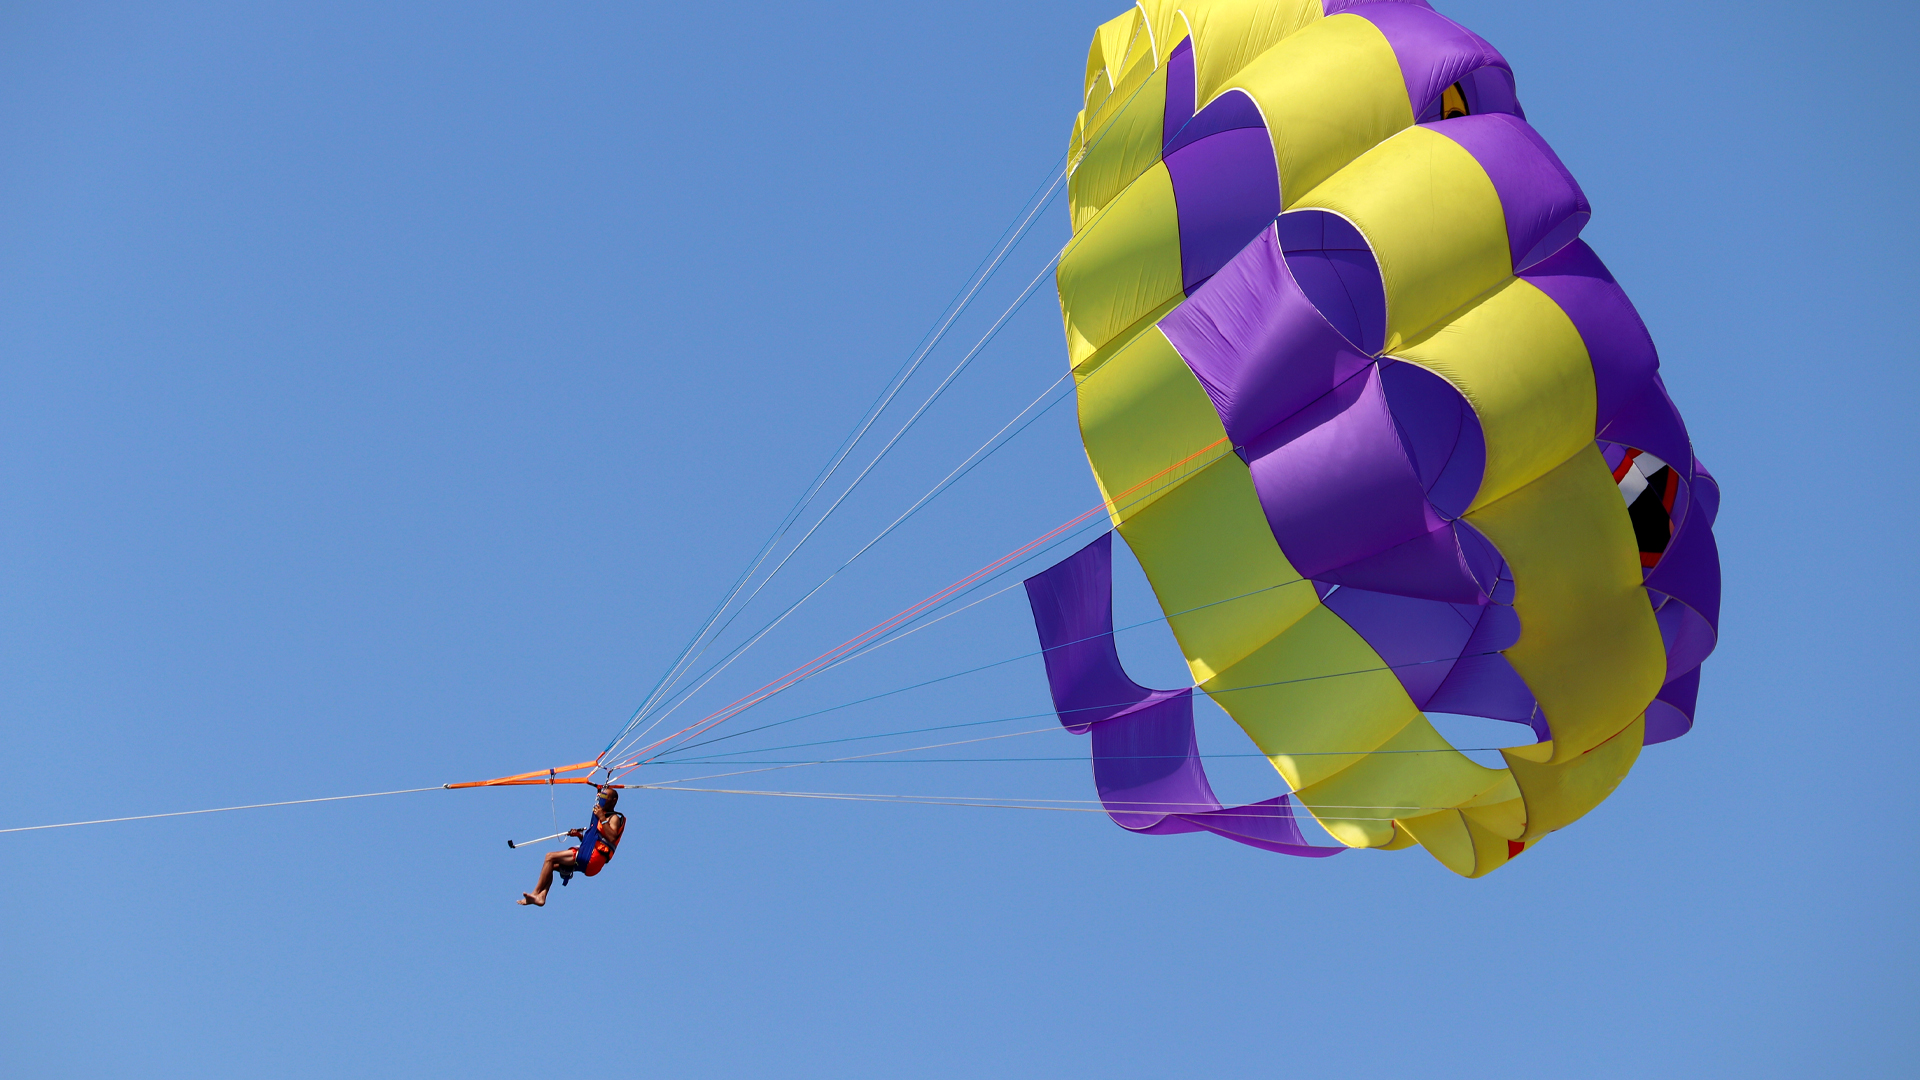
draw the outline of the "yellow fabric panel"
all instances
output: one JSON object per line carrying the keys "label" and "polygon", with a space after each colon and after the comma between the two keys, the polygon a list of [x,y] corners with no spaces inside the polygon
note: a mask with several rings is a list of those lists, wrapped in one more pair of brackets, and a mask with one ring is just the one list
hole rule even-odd
{"label": "yellow fabric panel", "polygon": [[1401,828],[1397,824],[1392,839],[1386,843],[1373,845],[1376,850],[1387,851],[1396,851],[1415,846],[1418,842],[1412,834]]}
{"label": "yellow fabric panel", "polygon": [[1415,819],[1398,822],[1410,833],[1444,866],[1465,877],[1478,878],[1505,864],[1510,858],[1507,840],[1483,827],[1472,817],[1460,811],[1449,810]]}
{"label": "yellow fabric panel", "polygon": [[1261,54],[1232,80],[1228,88],[1245,90],[1258,104],[1274,144],[1284,208],[1377,144],[1413,124],[1402,71],[1389,42],[1371,22],[1349,13],[1317,21]]}
{"label": "yellow fabric panel", "polygon": [[1516,585],[1515,608],[1522,622],[1522,636],[1505,654],[1534,693],[1554,735],[1554,763],[1580,756],[1637,720],[1660,687],[1665,675],[1664,646],[1644,590],[1637,545],[1623,501],[1597,446],[1590,445],[1544,477],[1472,513],[1466,519],[1484,532],[1508,560]]}
{"label": "yellow fabric panel", "polygon": [[[1334,817],[1344,813],[1367,817],[1366,807],[1376,807],[1378,818],[1397,818],[1435,808],[1453,808],[1503,784],[1504,771],[1482,766],[1452,748],[1405,694],[1389,671],[1386,676],[1412,716],[1388,739],[1337,772],[1295,789],[1296,799],[1319,814],[1322,806]],[[1350,827],[1366,833],[1368,847],[1391,841],[1391,830],[1381,821],[1357,821]],[[1331,820],[1326,827],[1344,842],[1354,842],[1335,829]],[[1330,679],[1323,682],[1346,682],[1351,679]]]}
{"label": "yellow fabric panel", "polygon": [[1506,802],[1518,801],[1522,796],[1511,775],[1502,769],[1494,769],[1496,778],[1493,786],[1482,792],[1474,798],[1461,804],[1461,808],[1475,811],[1491,808]]}
{"label": "yellow fabric panel", "polygon": [[1433,857],[1455,873],[1469,877],[1474,876],[1476,857],[1473,840],[1465,820],[1459,811],[1445,810],[1433,814],[1399,819],[1398,825],[1417,840]]}
{"label": "yellow fabric panel", "polygon": [[[1150,38],[1136,11],[1103,27],[1095,40],[1095,51],[1109,52],[1098,81],[1090,83],[1089,98],[1083,110],[1088,131],[1098,130],[1158,66],[1151,51]],[[1095,100],[1095,95],[1103,84],[1109,91]],[[1128,26],[1118,26],[1124,19]]]}
{"label": "yellow fabric panel", "polygon": [[1462,812],[1462,818],[1472,840],[1475,854],[1475,868],[1470,877],[1480,877],[1504,865],[1511,857],[1508,839],[1484,827],[1473,814]]}
{"label": "yellow fabric panel", "polygon": [[[1493,834],[1507,840],[1517,840],[1525,833],[1527,808],[1524,800],[1518,796],[1518,787],[1514,786],[1515,797],[1481,805],[1482,799],[1477,799],[1461,810],[1469,820]],[[1504,784],[1513,785],[1510,773],[1502,773],[1508,777]]]}
{"label": "yellow fabric panel", "polygon": [[[1083,110],[1076,114],[1070,134],[1069,145],[1067,156],[1067,162],[1077,161],[1081,155],[1083,147],[1083,131],[1086,112]],[[1071,199],[1071,184],[1069,190],[1069,207],[1070,217],[1076,217]],[[1074,230],[1077,231],[1078,224],[1076,220]]]}
{"label": "yellow fabric panel", "polygon": [[1528,747],[1502,752],[1527,806],[1526,832],[1519,838],[1527,842],[1572,823],[1609,796],[1627,775],[1642,748],[1645,728],[1643,713],[1624,729],[1590,751],[1559,763],[1546,763],[1537,759],[1551,757],[1551,746]]}
{"label": "yellow fabric panel", "polygon": [[1111,19],[1097,28],[1089,49],[1086,73],[1084,107],[1090,111],[1099,107],[1105,96],[1102,86],[1110,90],[1126,70],[1136,39],[1144,45],[1148,36],[1137,8]]}
{"label": "yellow fabric panel", "polygon": [[1180,6],[1193,33],[1196,86],[1196,107],[1203,107],[1254,59],[1287,36],[1322,18],[1322,0],[1189,0]]}
{"label": "yellow fabric panel", "polygon": [[1185,18],[1179,12],[1180,0],[1141,0],[1137,7],[1146,17],[1157,62],[1164,65],[1175,47],[1189,36]]}
{"label": "yellow fabric panel", "polygon": [[1070,365],[1075,366],[1169,298],[1183,295],[1177,208],[1171,180],[1165,165],[1157,163],[1118,195],[1070,244],[1055,273],[1068,341]]}
{"label": "yellow fabric panel", "polygon": [[1108,100],[1109,108],[1088,111],[1076,125],[1074,154],[1079,158],[1067,182],[1073,229],[1077,233],[1137,177],[1160,161],[1167,70],[1161,69],[1137,68]]}
{"label": "yellow fabric panel", "polygon": [[1377,653],[1335,613],[1319,604],[1201,685],[1228,712],[1297,791],[1366,759],[1364,754],[1386,743],[1421,715]]}
{"label": "yellow fabric panel", "polygon": [[1310,582],[1303,581],[1276,544],[1243,461],[1229,453],[1123,521],[1119,529],[1141,564],[1198,683],[1205,683],[1290,627],[1320,604]]}
{"label": "yellow fabric panel", "polygon": [[[1103,66],[1090,73],[1089,83],[1086,92],[1086,103],[1079,115],[1083,121],[1088,112],[1106,103],[1113,89],[1113,76]],[[1096,38],[1096,54],[1098,41]]]}
{"label": "yellow fabric panel", "polygon": [[1495,187],[1474,158],[1456,142],[1425,128],[1409,127],[1352,161],[1293,204],[1292,209],[1317,208],[1336,212],[1350,221],[1364,234],[1380,264],[1387,299],[1387,351],[1392,352],[1511,274],[1511,260],[1503,213]]}
{"label": "yellow fabric panel", "polygon": [[1211,399],[1160,329],[1151,326],[1109,359],[1075,380],[1084,447],[1116,525],[1232,450]]}
{"label": "yellow fabric panel", "polygon": [[1551,299],[1527,281],[1511,278],[1444,326],[1395,351],[1395,356],[1421,365],[1449,381],[1469,400],[1483,427],[1487,449],[1486,473],[1471,509],[1486,505],[1541,477],[1592,444],[1595,421],[1595,389],[1590,360],[1583,340],[1569,318]]}
{"label": "yellow fabric panel", "polygon": [[1071,370],[1076,379],[1084,379],[1111,358],[1131,345],[1141,334],[1155,330],[1160,319],[1185,300],[1184,294],[1175,294],[1144,315],[1131,326],[1114,337]]}
{"label": "yellow fabric panel", "polygon": [[1498,778],[1493,787],[1461,805],[1460,809],[1471,822],[1504,839],[1517,839],[1525,832],[1526,810],[1521,792],[1509,770],[1496,770]]}

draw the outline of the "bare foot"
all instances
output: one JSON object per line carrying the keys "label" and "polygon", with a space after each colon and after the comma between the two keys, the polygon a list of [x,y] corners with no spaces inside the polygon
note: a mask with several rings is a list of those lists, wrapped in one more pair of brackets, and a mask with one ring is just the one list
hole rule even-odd
{"label": "bare foot", "polygon": [[544,906],[544,898],[539,898],[531,893],[523,893],[522,898],[515,902],[522,906]]}

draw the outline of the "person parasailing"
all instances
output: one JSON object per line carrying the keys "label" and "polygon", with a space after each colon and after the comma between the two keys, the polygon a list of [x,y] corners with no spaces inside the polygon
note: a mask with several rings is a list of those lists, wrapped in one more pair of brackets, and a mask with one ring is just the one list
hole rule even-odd
{"label": "person parasailing", "polygon": [[517,903],[523,906],[544,906],[556,871],[561,875],[563,885],[569,883],[573,874],[579,873],[589,877],[597,875],[615,853],[624,830],[625,817],[615,809],[618,799],[618,790],[610,784],[599,786],[590,824],[586,828],[569,830],[567,834],[580,840],[577,848],[547,853],[535,889],[523,894]]}

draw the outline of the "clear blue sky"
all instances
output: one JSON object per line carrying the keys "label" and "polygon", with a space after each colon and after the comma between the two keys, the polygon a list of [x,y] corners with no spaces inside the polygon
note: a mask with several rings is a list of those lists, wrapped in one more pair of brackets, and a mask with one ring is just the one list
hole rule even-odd
{"label": "clear blue sky", "polygon": [[[533,1068],[673,1077],[1722,1077],[1889,1076],[1915,1072],[1913,486],[1914,6],[1453,0],[1440,5],[1511,58],[1528,111],[1595,204],[1588,236],[1644,312],[1701,456],[1723,482],[1724,627],[1691,736],[1651,750],[1611,802],[1489,879],[1462,881],[1419,852],[1291,861],[1204,836],[1134,837],[1095,815],[636,792],[631,836],[612,869],[534,913],[512,905],[538,859],[501,843],[552,831],[542,791],[453,792],[0,836],[0,1060],[17,1077],[514,1076]],[[591,758],[1065,148],[1089,33],[1120,4],[106,4],[72,0],[0,13],[0,827],[432,785]],[[944,497],[714,686],[738,690],[974,568],[1097,499],[1064,406]],[[815,578],[1061,373],[1058,313],[1043,289],[794,567]],[[1024,608],[1012,592],[804,689],[780,716],[1032,649]],[[792,770],[753,787],[1087,798],[1084,761]],[[1031,660],[795,728],[818,738],[1043,711],[1040,668]],[[1066,235],[1058,203],[954,337],[968,344]],[[1141,679],[1170,686],[1183,672],[1162,631],[1122,644]],[[1257,799],[1278,790],[1259,762],[1221,760],[1223,795]],[[1057,733],[1009,741],[1031,756],[1084,754],[1085,741]],[[1244,750],[1215,719],[1208,749]]]}

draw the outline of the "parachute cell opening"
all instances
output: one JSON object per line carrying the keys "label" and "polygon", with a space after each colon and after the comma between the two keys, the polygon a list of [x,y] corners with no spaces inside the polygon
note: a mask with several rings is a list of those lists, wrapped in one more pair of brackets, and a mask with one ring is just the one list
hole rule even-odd
{"label": "parachute cell opening", "polygon": [[1309,209],[1285,213],[1278,218],[1278,234],[1287,267],[1309,301],[1335,329],[1359,350],[1373,356],[1382,349],[1386,334],[1386,306],[1385,291],[1377,259],[1362,233],[1348,220],[1327,210]]}

